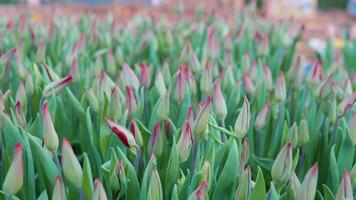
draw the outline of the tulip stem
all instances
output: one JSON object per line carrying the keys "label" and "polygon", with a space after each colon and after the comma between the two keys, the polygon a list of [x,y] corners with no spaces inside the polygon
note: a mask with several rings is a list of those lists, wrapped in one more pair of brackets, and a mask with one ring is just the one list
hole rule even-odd
{"label": "tulip stem", "polygon": [[12,200],[11,194],[7,193],[9,194],[6,194],[6,200]]}
{"label": "tulip stem", "polygon": [[86,200],[86,197],[83,189],[81,186],[79,187],[78,188],[80,195],[80,199],[82,200]]}
{"label": "tulip stem", "polygon": [[[221,133],[221,140],[224,144],[225,143],[227,139],[226,135],[222,132]],[[223,128],[225,128],[225,122],[223,118],[221,121],[221,125],[219,125]]]}
{"label": "tulip stem", "polygon": [[141,158],[141,151],[139,146],[137,144],[136,149],[137,149],[137,153],[134,163],[134,167],[137,172],[138,172],[139,165]]}
{"label": "tulip stem", "polygon": [[57,167],[59,172],[59,176],[62,177],[61,172],[61,166],[58,158],[58,154],[55,152],[53,152],[53,158]]}
{"label": "tulip stem", "polygon": [[198,142],[195,140],[194,139],[193,146],[192,158],[191,167],[191,172],[194,172],[195,168],[196,161],[197,157],[198,146]]}
{"label": "tulip stem", "polygon": [[212,122],[208,122],[208,125],[216,129],[217,130],[221,131],[221,132],[225,133],[225,134],[235,138],[235,139],[239,139],[238,138],[235,134],[224,128],[223,128],[211,123]]}

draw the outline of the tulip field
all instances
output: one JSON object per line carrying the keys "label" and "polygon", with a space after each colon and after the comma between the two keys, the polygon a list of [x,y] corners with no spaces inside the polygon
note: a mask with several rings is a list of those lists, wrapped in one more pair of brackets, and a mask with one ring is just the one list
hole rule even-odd
{"label": "tulip field", "polygon": [[110,14],[101,17],[85,14],[75,17],[55,13],[51,18],[40,21],[30,17],[17,16],[0,18],[0,199],[104,200],[109,199],[148,200],[209,200],[264,200],[352,200],[356,193],[356,42],[346,38],[339,57],[335,57],[335,49],[331,40],[325,40],[326,47],[309,56],[299,49],[306,28],[304,24],[292,23],[288,20],[276,23],[259,16],[252,6],[227,20],[214,13],[197,12],[190,18],[171,19],[141,14],[124,21]]}

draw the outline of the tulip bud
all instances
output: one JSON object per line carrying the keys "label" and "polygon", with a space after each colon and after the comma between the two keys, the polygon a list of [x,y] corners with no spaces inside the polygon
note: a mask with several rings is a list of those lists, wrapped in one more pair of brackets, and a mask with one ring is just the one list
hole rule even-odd
{"label": "tulip bud", "polygon": [[116,72],[116,66],[115,59],[113,55],[112,50],[113,49],[109,48],[106,55],[106,68],[108,72],[108,73],[110,76],[114,76]]}
{"label": "tulip bud", "polygon": [[29,72],[26,76],[25,84],[26,92],[29,96],[32,96],[35,90],[33,78],[31,74]]}
{"label": "tulip bud", "polygon": [[346,97],[352,94],[353,91],[352,88],[351,80],[347,77],[346,76],[344,83],[344,89],[345,87],[344,93],[344,97]]}
{"label": "tulip bud", "polygon": [[237,190],[236,189],[235,198],[233,199],[238,200],[244,200],[249,199],[249,198],[251,191],[252,186],[251,185],[251,171],[250,166],[247,166],[243,173],[240,177],[240,178]]}
{"label": "tulip bud", "polygon": [[45,64],[43,64],[42,67],[43,67],[46,74],[48,78],[52,81],[57,81],[59,78],[55,71],[53,71],[53,69],[47,65]]}
{"label": "tulip bud", "polygon": [[8,170],[4,181],[3,184],[2,190],[7,194],[14,195],[20,191],[23,185],[24,173],[24,169],[22,156],[23,150],[23,145],[19,143],[17,143],[14,152],[14,157]]}
{"label": "tulip bud", "polygon": [[114,87],[111,94],[111,98],[108,108],[109,106],[108,112],[109,110],[109,116],[115,119],[118,119],[122,114],[122,109],[120,101],[120,96],[119,98],[118,92],[119,88],[116,86],[114,86]]}
{"label": "tulip bud", "polygon": [[123,63],[122,65],[122,69],[121,78],[126,87],[130,86],[131,87],[135,89],[133,90],[137,90],[139,88],[140,84],[139,80],[136,75],[128,65],[129,64]]}
{"label": "tulip bud", "polygon": [[70,71],[69,74],[73,77],[73,81],[75,82],[79,80],[80,78],[80,72],[78,68],[78,60],[75,58],[72,63],[70,67]]}
{"label": "tulip bud", "polygon": [[350,178],[352,182],[352,186],[356,186],[356,163],[355,163],[352,168],[350,174]]}
{"label": "tulip bud", "polygon": [[129,86],[127,86],[126,89],[126,96],[125,98],[126,104],[128,111],[129,116],[131,116],[132,117],[137,108],[137,105],[135,95],[133,89]]}
{"label": "tulip bud", "polygon": [[190,152],[192,144],[192,135],[190,125],[188,121],[185,121],[185,123],[179,139],[177,145],[178,150],[179,154],[180,161],[183,162],[189,157]]}
{"label": "tulip bud", "polygon": [[99,102],[97,97],[94,92],[92,88],[91,88],[87,90],[87,98],[90,106],[97,114],[99,111]]}
{"label": "tulip bud", "polygon": [[298,145],[302,146],[303,145],[307,144],[309,141],[309,129],[307,121],[303,119],[302,121],[301,119],[300,126],[298,140]]}
{"label": "tulip bud", "polygon": [[143,87],[148,88],[150,86],[151,82],[150,72],[149,71],[147,65],[143,63],[142,65],[141,63],[141,71],[140,78],[140,82]]}
{"label": "tulip bud", "polygon": [[57,176],[55,182],[52,198],[52,200],[66,200],[65,188],[64,187],[62,180],[60,176]]}
{"label": "tulip bud", "polygon": [[25,86],[23,81],[21,81],[16,94],[16,102],[20,102],[21,105],[26,106],[27,106],[27,98]]}
{"label": "tulip bud", "polygon": [[50,83],[44,88],[43,93],[43,97],[49,97],[52,93],[53,90],[56,93],[54,94],[59,94],[63,88],[64,88],[71,83],[73,79],[71,75],[69,75],[65,77],[58,80],[54,81]]}
{"label": "tulip bud", "polygon": [[282,72],[279,76],[277,80],[277,81],[274,93],[275,95],[275,99],[279,102],[284,103],[286,100],[286,86],[284,73]]}
{"label": "tulip bud", "polygon": [[352,200],[353,198],[353,192],[350,177],[349,171],[345,170],[344,174],[337,192],[335,199],[338,200]]}
{"label": "tulip bud", "polygon": [[295,199],[314,200],[316,192],[318,176],[318,165],[317,163],[313,165],[313,166],[307,173],[305,176],[300,189],[297,194],[297,198]]}
{"label": "tulip bud", "polygon": [[169,66],[167,61],[165,61],[163,65],[162,72],[163,77],[165,82],[165,85],[170,85],[171,79],[170,66]]}
{"label": "tulip bud", "polygon": [[356,145],[356,112],[353,113],[348,125],[348,132],[350,136],[350,138],[351,138],[354,145]]}
{"label": "tulip bud", "polygon": [[292,143],[290,142],[288,142],[281,150],[277,156],[272,166],[271,175],[273,180],[283,182],[287,182],[289,179],[291,175],[292,171],[292,156],[293,158],[292,151]]}
{"label": "tulip bud", "polygon": [[72,147],[68,140],[64,138],[62,144],[62,167],[64,175],[71,183],[77,187],[81,187],[82,183],[83,176],[83,172],[80,164],[76,156],[73,151]]}
{"label": "tulip bud", "polygon": [[184,78],[183,72],[182,71],[178,71],[178,75],[176,81],[175,80],[174,93],[174,98],[178,103],[182,103],[185,95],[186,86],[186,82]]}
{"label": "tulip bud", "polygon": [[111,78],[107,75],[105,71],[101,71],[98,77],[98,82],[97,95],[99,100],[100,101],[98,102],[103,104],[105,95],[106,95],[107,98],[111,97],[111,95],[112,91],[115,86],[115,84]]}
{"label": "tulip bud", "polygon": [[271,107],[271,102],[267,102],[262,109],[258,114],[256,118],[254,126],[255,128],[258,132],[265,128],[267,121],[268,117]]}
{"label": "tulip bud", "polygon": [[202,167],[202,171],[204,175],[204,179],[207,183],[208,187],[207,185],[208,189],[209,187],[210,186],[212,177],[211,176],[211,167],[209,162],[207,161],[205,161]]}
{"label": "tulip bud", "polygon": [[148,143],[148,151],[149,155],[150,155],[154,154],[157,158],[158,157],[161,155],[163,148],[163,136],[161,128],[161,125],[159,121],[155,126],[151,136]]}
{"label": "tulip bud", "polygon": [[207,187],[208,185],[206,181],[203,181],[197,189],[191,194],[190,195],[188,198],[188,200],[202,200],[207,199],[206,197],[206,193]]}
{"label": "tulip bud", "polygon": [[322,82],[318,88],[317,89],[317,94],[321,99],[325,99],[332,91],[331,86],[332,86],[332,82],[333,74],[332,74],[328,76],[328,78],[323,81]]}
{"label": "tulip bud", "polygon": [[206,130],[208,124],[208,120],[211,108],[212,107],[211,102],[211,98],[212,97],[208,96],[202,107],[196,117],[193,124],[193,133],[195,138],[201,138],[203,137]]}
{"label": "tulip bud", "polygon": [[109,127],[119,138],[121,142],[135,154],[136,154],[137,149],[137,146],[134,135],[128,130],[124,127],[119,125],[107,118],[104,118],[105,122]]}
{"label": "tulip bud", "polygon": [[300,55],[299,54],[295,60],[294,64],[293,64],[288,72],[288,76],[289,80],[291,80],[292,83],[295,88],[299,88],[299,87],[301,83],[303,78],[302,69],[303,62],[302,61],[302,56]]}
{"label": "tulip bud", "polygon": [[44,103],[42,106],[42,110],[43,128],[43,132],[44,130],[43,136],[44,144],[48,150],[49,150],[54,153],[57,152],[58,147],[59,143],[57,134],[52,120],[50,112],[49,112],[47,103]]}
{"label": "tulip bud", "polygon": [[137,126],[134,120],[132,120],[130,124],[130,130],[134,137],[137,144],[141,147],[143,146],[143,140],[141,132]]}
{"label": "tulip bud", "polygon": [[209,65],[206,65],[203,70],[202,73],[200,81],[200,89],[202,93],[202,94],[206,95],[210,94],[210,93],[212,89],[212,75],[211,70]]}
{"label": "tulip bud", "polygon": [[227,114],[227,109],[224,97],[219,85],[218,82],[216,82],[213,89],[214,91],[214,96],[213,100],[214,110],[218,118],[223,122]]}
{"label": "tulip bud", "polygon": [[253,96],[255,94],[256,90],[255,86],[252,81],[247,74],[244,74],[243,77],[244,86],[245,90],[248,95]]}
{"label": "tulip bud", "polygon": [[263,76],[264,80],[263,78],[264,82],[264,85],[267,90],[267,91],[271,91],[273,88],[273,83],[272,74],[269,67],[266,65],[264,65],[264,78]]}
{"label": "tulip bud", "polygon": [[162,187],[160,179],[159,174],[156,168],[154,169],[153,170],[151,176],[148,190],[148,194],[147,199],[150,200],[163,200],[163,196]]}
{"label": "tulip bud", "polygon": [[188,109],[186,116],[186,120],[188,121],[190,125],[193,124],[194,124],[194,110],[192,106],[191,105]]}
{"label": "tulip bud", "polygon": [[292,175],[290,179],[290,187],[289,194],[288,198],[292,199],[296,199],[297,194],[300,189],[301,185],[301,184],[296,174],[294,173],[296,172],[292,172]]}
{"label": "tulip bud", "polygon": [[92,200],[107,200],[107,196],[104,188],[99,179],[96,179],[94,183],[94,191]]}
{"label": "tulip bud", "polygon": [[337,115],[338,117],[342,117],[353,105],[356,100],[356,92],[353,93],[353,94],[347,97],[341,102],[340,103],[337,108]]}
{"label": "tulip bud", "polygon": [[159,120],[163,120],[168,118],[169,114],[170,100],[170,94],[168,90],[165,95],[160,98],[158,103],[157,110],[157,115]]}
{"label": "tulip bud", "polygon": [[292,143],[294,148],[295,147],[296,147],[298,143],[299,139],[297,138],[299,138],[298,135],[299,137],[298,127],[296,122],[295,121],[292,125],[292,126],[289,131],[288,136],[288,141],[289,139]]}
{"label": "tulip bud", "polygon": [[167,91],[163,77],[160,71],[157,71],[155,79],[155,87],[160,95],[161,96],[163,96],[166,92]]}
{"label": "tulip bud", "polygon": [[15,114],[14,112],[17,122],[18,122],[20,126],[24,128],[26,125],[26,120],[25,116],[21,103],[18,101],[17,100],[15,107]]}
{"label": "tulip bud", "polygon": [[5,110],[5,105],[3,92],[0,90],[0,116]]}
{"label": "tulip bud", "polygon": [[236,120],[234,128],[235,130],[236,135],[241,139],[246,135],[249,129],[251,116],[250,113],[250,107],[249,102],[246,96],[244,98],[244,102],[242,106],[241,110]]}
{"label": "tulip bud", "polygon": [[94,70],[93,70],[95,75],[99,75],[103,69],[103,65],[102,56],[100,53],[98,56],[97,54],[94,65]]}
{"label": "tulip bud", "polygon": [[319,62],[318,60],[313,63],[311,71],[309,74],[307,78],[308,83],[311,87],[315,87],[323,78],[323,73],[320,61]]}

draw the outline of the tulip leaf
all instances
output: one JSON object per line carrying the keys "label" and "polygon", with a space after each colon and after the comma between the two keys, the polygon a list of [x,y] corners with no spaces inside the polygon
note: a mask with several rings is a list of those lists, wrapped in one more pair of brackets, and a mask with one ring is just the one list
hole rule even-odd
{"label": "tulip leaf", "polygon": [[335,156],[335,147],[334,145],[331,149],[330,156],[329,177],[329,185],[331,190],[334,194],[336,192],[339,184],[340,176],[338,170],[335,169],[338,169],[337,162]]}
{"label": "tulip leaf", "polygon": [[223,163],[223,168],[219,178],[218,179],[215,189],[213,193],[212,199],[220,200],[223,199],[231,199],[235,189],[235,182],[237,178],[238,173],[239,161],[239,154],[237,146],[235,140],[230,140],[228,144],[229,145],[228,156],[225,163]]}
{"label": "tulip leaf", "polygon": [[166,191],[165,191],[167,195],[165,196],[168,196],[171,186],[176,180],[178,176],[179,170],[179,164],[178,149],[177,149],[175,136],[172,137],[174,137],[171,149],[171,151],[168,163],[167,170],[165,176],[165,187]]}
{"label": "tulip leaf", "polygon": [[[354,146],[351,139],[350,134],[348,134],[343,131],[343,140],[340,147],[338,154],[337,163],[339,171],[339,174],[343,174],[344,170],[350,170],[352,166],[353,162],[354,152]],[[348,156],[345,156],[346,155]]]}
{"label": "tulip leaf", "polygon": [[265,183],[262,171],[260,167],[258,165],[258,172],[255,185],[252,191],[250,199],[253,200],[267,199],[266,198],[266,192]]}
{"label": "tulip leaf", "polygon": [[82,186],[85,194],[87,198],[92,197],[94,187],[93,186],[93,180],[91,168],[89,159],[86,153],[84,153],[83,170],[83,179]]}
{"label": "tulip leaf", "polygon": [[326,200],[334,200],[334,196],[330,189],[329,189],[327,185],[323,184],[324,198]]}
{"label": "tulip leaf", "polygon": [[274,160],[273,160],[269,158],[264,158],[258,157],[254,155],[252,155],[252,159],[260,166],[264,169],[270,172],[272,168]]}

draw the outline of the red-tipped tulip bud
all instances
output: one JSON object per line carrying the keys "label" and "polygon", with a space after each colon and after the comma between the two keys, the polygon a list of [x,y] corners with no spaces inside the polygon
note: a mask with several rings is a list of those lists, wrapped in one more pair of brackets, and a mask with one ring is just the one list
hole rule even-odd
{"label": "red-tipped tulip bud", "polygon": [[248,100],[246,96],[244,98],[244,102],[242,106],[241,110],[236,120],[234,128],[235,130],[236,135],[241,139],[246,135],[249,129],[250,125],[250,121],[251,117],[250,112],[250,105]]}
{"label": "red-tipped tulip bud", "polygon": [[281,150],[277,156],[272,166],[272,172],[271,170],[272,179],[276,181],[285,182],[287,182],[289,179],[291,175],[292,171],[292,156],[293,158],[292,151],[292,143],[290,142],[288,142]]}
{"label": "red-tipped tulip bud", "polygon": [[124,84],[127,84],[124,86],[130,86],[136,90],[139,88],[140,84],[139,80],[136,75],[133,71],[129,66],[128,64],[124,63],[123,62],[122,67],[121,80],[122,80]]}
{"label": "red-tipped tulip bud", "polygon": [[143,140],[141,132],[137,126],[134,120],[132,120],[130,124],[130,130],[134,137],[137,144],[141,147],[143,146]]}
{"label": "red-tipped tulip bud", "polygon": [[52,68],[45,64],[43,64],[42,67],[43,67],[45,72],[47,76],[51,81],[55,81],[59,79],[59,77],[56,73]]}
{"label": "red-tipped tulip bud", "polygon": [[307,173],[305,176],[300,189],[297,194],[297,198],[296,199],[310,200],[314,200],[316,192],[318,176],[318,165],[317,163],[313,165],[313,166]]}
{"label": "red-tipped tulip bud", "polygon": [[211,169],[211,167],[209,162],[207,161],[205,161],[202,167],[202,171],[204,175],[204,179],[207,183],[208,187],[208,189],[211,183],[211,177],[212,179],[211,175],[212,177],[211,172],[212,174]]}
{"label": "red-tipped tulip bud", "polygon": [[114,119],[118,119],[122,114],[122,107],[120,102],[120,98],[118,93],[119,88],[116,86],[115,86],[112,91],[111,95],[111,99],[109,105],[109,116],[113,118]]}
{"label": "red-tipped tulip bud", "polygon": [[170,100],[170,94],[168,90],[165,95],[160,98],[158,103],[157,110],[157,115],[159,120],[163,120],[168,118],[169,114]]}
{"label": "red-tipped tulip bud", "polygon": [[182,103],[185,95],[186,85],[186,81],[185,81],[183,73],[180,71],[179,70],[178,75],[175,83],[174,90],[174,98],[178,103]]}
{"label": "red-tipped tulip bud", "polygon": [[20,105],[27,106],[27,100],[26,89],[23,81],[21,81],[16,94],[16,102],[20,102],[22,104]]}
{"label": "red-tipped tulip bud", "polygon": [[253,96],[255,94],[256,90],[256,88],[249,76],[246,74],[244,74],[243,77],[244,88],[247,94],[251,96]]}
{"label": "red-tipped tulip bud", "polygon": [[19,101],[17,102],[16,103],[15,108],[15,112],[14,112],[16,119],[18,123],[21,127],[25,127],[26,125],[26,120],[22,105],[21,104]]}
{"label": "red-tipped tulip bud", "polygon": [[264,72],[263,70],[264,74],[264,85],[267,90],[270,91],[273,89],[273,83],[272,74],[269,67],[266,64],[264,67]]}
{"label": "red-tipped tulip bud", "polygon": [[211,98],[212,97],[208,96],[202,107],[196,117],[193,124],[193,133],[195,138],[202,138],[204,135],[208,124],[208,120],[211,108],[212,107]]}
{"label": "red-tipped tulip bud", "polygon": [[52,82],[47,85],[44,89],[43,93],[43,97],[49,97],[52,93],[53,90],[56,93],[54,94],[59,94],[65,87],[71,83],[73,79],[71,75],[69,75],[65,77],[58,80]]}
{"label": "red-tipped tulip bud", "polygon": [[105,122],[109,127],[119,138],[122,143],[135,154],[136,154],[137,149],[137,146],[134,135],[127,129],[124,127],[119,125],[107,118],[104,118]]}
{"label": "red-tipped tulip bud", "polygon": [[213,100],[214,110],[218,118],[223,122],[227,114],[227,109],[224,97],[219,85],[217,81],[214,85],[213,92],[214,90],[214,95]]}
{"label": "red-tipped tulip bud", "polygon": [[333,74],[329,75],[327,79],[323,80],[319,87],[317,89],[317,94],[320,98],[325,99],[332,91],[332,82]]}
{"label": "red-tipped tulip bud", "polygon": [[190,195],[188,199],[189,200],[203,200],[207,199],[206,193],[207,187],[208,185],[206,181],[203,181],[197,189],[191,194]]}
{"label": "red-tipped tulip bud", "polygon": [[320,61],[314,61],[313,65],[312,66],[311,72],[309,74],[307,78],[308,84],[312,87],[314,87],[320,83],[320,82],[323,78],[323,72]]}
{"label": "red-tipped tulip bud", "polygon": [[188,121],[190,125],[193,125],[194,123],[194,110],[192,106],[191,105],[188,109],[186,116],[186,120]]}
{"label": "red-tipped tulip bud", "polygon": [[353,94],[345,98],[344,99],[338,106],[337,109],[337,116],[340,117],[341,117],[352,107],[356,100],[356,92],[353,93]]}
{"label": "red-tipped tulip bud", "polygon": [[156,168],[154,169],[153,170],[151,176],[148,190],[148,194],[147,199],[150,200],[163,200],[163,192],[161,183],[160,179],[159,174]]}
{"label": "red-tipped tulip bud", "polygon": [[135,96],[134,91],[131,87],[127,86],[126,89],[126,96],[125,98],[126,104],[128,111],[129,116],[131,116],[132,117],[137,108],[137,104]]}
{"label": "red-tipped tulip bud", "polygon": [[148,151],[149,155],[150,155],[154,154],[157,158],[158,157],[161,155],[163,148],[163,136],[160,122],[158,122],[155,126],[151,136],[148,143]]}
{"label": "red-tipped tulip bud", "polygon": [[53,123],[51,115],[49,111],[47,103],[44,103],[42,106],[42,110],[43,128],[43,132],[44,130],[43,136],[44,144],[49,151],[53,152],[57,152],[58,146],[59,145],[58,136]]}
{"label": "red-tipped tulip bud", "polygon": [[65,188],[64,187],[62,180],[60,176],[57,176],[56,179],[53,192],[52,196],[52,200],[66,200]]}
{"label": "red-tipped tulip bud", "polygon": [[240,178],[237,190],[236,189],[235,198],[233,199],[238,200],[242,200],[249,199],[249,198],[251,191],[252,186],[251,185],[251,171],[250,166],[247,166],[246,168],[240,177]]}
{"label": "red-tipped tulip bud", "polygon": [[103,104],[105,95],[107,96],[105,97],[110,97],[113,89],[115,87],[115,83],[111,79],[106,73],[104,70],[102,71],[101,71],[98,77],[98,83],[97,94],[99,101],[99,102]]}
{"label": "red-tipped tulip bud", "polygon": [[257,131],[260,131],[265,128],[267,121],[268,117],[271,107],[271,102],[267,102],[262,109],[258,114],[256,118],[254,126]]}
{"label": "red-tipped tulip bud", "polygon": [[182,130],[181,133],[180,137],[178,141],[177,146],[179,154],[179,158],[181,162],[184,162],[189,156],[191,150],[192,142],[192,135],[190,125],[188,121],[186,121]]}
{"label": "red-tipped tulip bud", "polygon": [[344,174],[337,192],[335,199],[338,200],[352,200],[353,198],[353,193],[350,176],[349,172],[346,169],[344,173]]}
{"label": "red-tipped tulip bud", "polygon": [[62,167],[64,175],[71,183],[77,187],[81,187],[82,183],[83,176],[83,172],[80,164],[75,154],[74,153],[71,145],[67,139],[63,139],[62,146]]}
{"label": "red-tipped tulip bud", "polygon": [[163,96],[166,92],[167,91],[163,77],[160,71],[157,71],[155,79],[155,87],[160,95],[161,96]]}
{"label": "red-tipped tulip bud", "polygon": [[23,159],[22,158],[23,148],[22,144],[18,143],[15,148],[14,153],[14,157],[8,170],[4,181],[3,184],[2,190],[7,194],[13,195],[19,192],[21,189],[23,185],[24,173]]}
{"label": "red-tipped tulip bud", "polygon": [[274,93],[275,95],[275,99],[279,102],[284,103],[286,100],[286,85],[284,73],[282,72],[279,76],[277,80],[275,89]]}
{"label": "red-tipped tulip bud", "polygon": [[348,125],[348,130],[350,137],[351,138],[354,145],[356,145],[356,112],[353,113]]}
{"label": "red-tipped tulip bud", "polygon": [[146,64],[142,63],[144,64],[141,64],[141,71],[140,78],[140,82],[142,86],[147,88],[149,87],[151,83],[151,79],[149,70]]}
{"label": "red-tipped tulip bud", "polygon": [[107,200],[107,196],[104,188],[102,184],[99,179],[96,179],[94,183],[94,191],[92,200]]}

